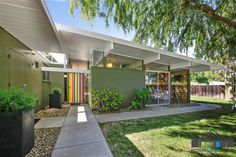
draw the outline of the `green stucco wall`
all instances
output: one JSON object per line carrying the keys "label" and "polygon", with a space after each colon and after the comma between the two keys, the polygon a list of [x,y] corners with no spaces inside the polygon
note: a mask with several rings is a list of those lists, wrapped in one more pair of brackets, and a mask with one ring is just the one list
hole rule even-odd
{"label": "green stucco wall", "polygon": [[91,72],[91,80],[92,88],[114,88],[120,90],[124,96],[124,101],[122,105],[122,107],[124,107],[128,105],[132,99],[136,91],[145,87],[145,71],[141,70],[122,69],[110,68],[92,67]]}
{"label": "green stucco wall", "polygon": [[51,89],[54,89],[52,88],[57,87],[61,89],[62,91],[61,98],[61,102],[64,102],[64,73],[60,72],[50,72],[49,77],[51,79],[49,79],[51,83]]}
{"label": "green stucco wall", "polygon": [[[41,69],[42,65],[41,59],[37,53],[31,54],[31,53],[30,49],[14,37],[1,27],[0,28],[0,88],[8,88],[10,82],[10,87],[17,88],[23,88],[24,86],[34,94],[38,99],[38,103],[36,107],[35,108],[36,111],[41,108],[48,104],[43,103],[42,99],[45,97],[43,97],[42,82],[42,73]],[[33,68],[32,65],[36,60],[39,64],[39,68]],[[11,55],[9,59],[9,54]]]}

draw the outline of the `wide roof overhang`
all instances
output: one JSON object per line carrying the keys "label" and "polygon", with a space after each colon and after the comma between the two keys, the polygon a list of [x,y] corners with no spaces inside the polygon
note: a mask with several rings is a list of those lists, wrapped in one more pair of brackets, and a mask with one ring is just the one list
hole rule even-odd
{"label": "wide roof overhang", "polygon": [[38,51],[51,52],[62,53],[64,52],[59,41],[58,34],[55,28],[54,24],[51,19],[44,0],[0,0],[0,26],[6,30],[16,38],[23,43],[28,47],[33,50]]}
{"label": "wide roof overhang", "polygon": [[[157,63],[161,65],[166,65],[170,66],[170,70],[188,68],[192,72],[208,71],[213,70],[218,70],[223,69],[222,65],[215,64],[197,59],[169,52],[164,50],[133,43],[132,42],[109,36],[87,31],[62,25],[60,24],[56,24],[57,29],[59,33],[62,38],[65,45],[69,52],[69,58],[73,59],[82,60],[89,60],[91,53],[95,50],[101,52],[103,52],[105,56],[112,54],[118,55],[130,58],[134,58],[139,60],[143,60],[143,64],[153,63]],[[141,63],[139,63],[133,63],[137,65]]]}

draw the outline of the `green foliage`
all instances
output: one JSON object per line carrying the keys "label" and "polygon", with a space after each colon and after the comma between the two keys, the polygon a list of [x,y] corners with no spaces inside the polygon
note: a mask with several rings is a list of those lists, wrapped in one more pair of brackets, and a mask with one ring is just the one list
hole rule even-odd
{"label": "green foliage", "polygon": [[199,83],[204,83],[209,84],[210,81],[219,81],[223,82],[225,81],[224,78],[224,73],[222,72],[215,72],[210,71],[206,72],[200,72],[192,73],[191,76],[191,81]]}
{"label": "green foliage", "polygon": [[120,109],[120,106],[122,102],[123,98],[123,96],[120,91],[119,91],[115,89],[110,89],[105,88],[101,89],[93,89],[92,92],[92,110],[95,110],[100,112],[117,111]]}
{"label": "green foliage", "polygon": [[36,104],[36,97],[31,94],[28,92],[22,89],[8,89],[4,90],[0,89],[0,112],[14,112],[22,110],[34,108],[34,107]]}
{"label": "green foliage", "polygon": [[135,110],[143,108],[142,107],[141,103],[137,101],[133,100],[132,102],[131,100],[130,106],[127,108],[130,110]]}
{"label": "green foliage", "polygon": [[167,49],[170,51],[176,51],[177,47],[182,53],[188,53],[188,48],[194,47],[195,57],[201,58],[215,62],[225,63],[230,58],[236,55],[235,51],[236,47],[236,5],[235,0],[224,1],[218,0],[196,0],[192,1],[188,0],[156,0],[149,1],[145,0],[141,1],[120,0],[116,1],[112,0],[70,0],[71,3],[70,10],[73,15],[74,9],[78,9],[84,17],[85,17],[89,20],[93,20],[98,16],[104,18],[108,27],[111,20],[126,32],[135,31],[135,41],[141,43],[149,45],[153,45],[156,47]]}
{"label": "green foliage", "polygon": [[150,90],[147,88],[143,88],[142,90],[138,90],[135,95],[134,98],[134,99],[131,103],[129,107],[130,110],[135,109],[133,110],[138,109],[145,107],[145,103],[146,104],[148,100],[148,96],[150,95]]}
{"label": "green foliage", "polygon": [[54,87],[51,91],[52,94],[61,94],[62,92],[61,88],[57,87]]}

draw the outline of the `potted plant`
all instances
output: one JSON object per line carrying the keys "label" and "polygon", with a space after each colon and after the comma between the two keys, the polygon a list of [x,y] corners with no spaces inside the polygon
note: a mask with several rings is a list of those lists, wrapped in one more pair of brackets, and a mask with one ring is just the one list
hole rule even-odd
{"label": "potted plant", "polygon": [[60,98],[61,94],[62,93],[60,88],[56,87],[55,87],[51,90],[51,94],[49,96],[49,108],[59,108],[63,107],[61,106],[61,102]]}
{"label": "potted plant", "polygon": [[34,145],[34,107],[36,103],[36,99],[33,95],[26,91],[22,89],[5,89],[7,90],[0,89],[0,152],[1,156],[17,156],[15,157],[24,156],[31,151]]}

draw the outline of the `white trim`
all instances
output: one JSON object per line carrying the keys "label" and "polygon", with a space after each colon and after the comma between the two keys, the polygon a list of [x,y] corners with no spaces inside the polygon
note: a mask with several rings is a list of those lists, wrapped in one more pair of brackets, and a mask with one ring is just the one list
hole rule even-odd
{"label": "white trim", "polygon": [[[54,33],[56,36],[59,43],[61,47],[62,51],[64,51],[66,61],[67,59],[68,61],[67,55],[69,55],[69,51],[68,47],[64,44],[63,39],[61,37],[59,32],[56,27],[54,22],[53,21],[49,11],[46,4],[45,0],[40,0],[41,2],[43,12],[44,11],[48,18],[47,19],[51,25],[53,29]],[[64,65],[64,68],[66,68],[66,65]]]}
{"label": "white trim", "polygon": [[183,68],[187,68],[191,66],[191,62],[189,61],[184,61],[184,62],[173,64],[170,65],[170,70],[179,69]]}
{"label": "white trim", "polygon": [[204,70],[205,71],[211,71],[211,67],[209,66],[203,65],[199,65],[201,66],[190,67],[189,70],[191,72],[200,72]]}
{"label": "white trim", "polygon": [[42,67],[41,71],[42,70],[43,71],[56,72],[71,73],[90,73],[90,70],[75,69],[63,68],[48,67]]}

